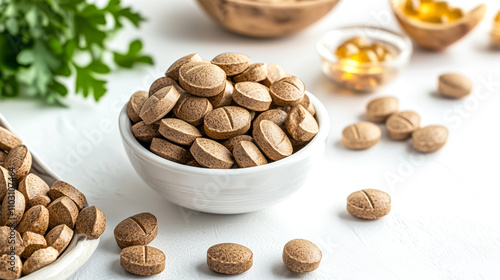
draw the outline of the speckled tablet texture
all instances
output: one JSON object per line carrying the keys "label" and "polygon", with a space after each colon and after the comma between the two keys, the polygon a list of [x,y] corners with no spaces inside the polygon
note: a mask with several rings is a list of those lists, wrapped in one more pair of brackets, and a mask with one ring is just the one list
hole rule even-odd
{"label": "speckled tablet texture", "polygon": [[420,127],[421,118],[419,114],[413,111],[403,111],[391,115],[386,121],[386,125],[389,136],[394,140],[405,140],[411,137],[411,134]]}
{"label": "speckled tablet texture", "polygon": [[295,153],[297,152],[306,146],[309,142],[299,141],[295,140],[291,137],[289,135],[289,139],[292,144],[293,148],[293,153]]}
{"label": "speckled tablet texture", "polygon": [[288,242],[284,247],[282,258],[285,265],[291,270],[298,273],[303,273],[310,272],[316,270],[319,266],[322,256],[321,250],[313,243],[307,240],[301,239],[296,239]]}
{"label": "speckled tablet texture", "polygon": [[259,125],[253,128],[253,137],[258,146],[267,157],[268,158],[275,161],[282,159],[289,156],[293,153],[293,148],[291,143],[288,137],[284,131],[277,125],[273,122],[268,120],[262,120]]}
{"label": "speckled tablet texture", "polygon": [[25,212],[22,219],[17,227],[17,229],[21,235],[28,231],[31,232],[43,235],[45,234],[48,228],[49,224],[49,210],[45,207],[41,205],[36,205]]}
{"label": "speckled tablet texture", "polygon": [[18,137],[8,130],[3,127],[0,126],[0,150],[4,150],[8,152],[13,148],[22,144],[22,142]]}
{"label": "speckled tablet texture", "polygon": [[233,243],[221,243],[223,244],[218,244],[211,247],[207,250],[207,264],[209,268],[216,272],[224,274],[240,274],[247,271],[252,267],[253,263],[253,252],[248,248],[242,245],[237,244]]}
{"label": "speckled tablet texture", "polygon": [[47,246],[51,246],[57,250],[58,250],[59,254],[60,254],[64,251],[71,241],[74,234],[74,231],[70,228],[64,224],[62,224],[55,227],[47,233],[45,237],[47,242]]}
{"label": "speckled tablet texture", "polygon": [[123,249],[124,248],[137,245],[146,245],[150,243],[157,236],[158,230],[158,226],[156,217],[150,213],[142,213],[129,217],[122,221],[115,227],[114,232],[115,239],[118,246]]}
{"label": "speckled tablet texture", "polygon": [[144,103],[149,96],[147,92],[145,91],[136,91],[131,97],[127,105],[127,113],[130,119],[133,123],[136,123],[142,120],[139,115],[142,107]]}
{"label": "speckled tablet texture", "polygon": [[159,90],[165,87],[172,86],[181,94],[185,93],[184,89],[173,79],[169,77],[161,77],[154,81],[150,87],[149,91],[148,96],[150,96],[157,92]]}
{"label": "speckled tablet texture", "polygon": [[132,131],[137,140],[148,143],[151,142],[153,138],[161,136],[160,135],[159,131],[160,121],[155,122],[151,124],[146,124],[144,121],[140,121],[132,126]]}
{"label": "speckled tablet texture", "polygon": [[[225,169],[259,165],[266,161],[271,162],[282,159],[305,147],[319,131],[319,126],[314,116],[316,111],[305,91],[305,84],[297,77],[287,74],[279,64],[251,63],[248,56],[238,53],[221,53],[210,61],[203,59],[197,54],[188,55],[176,61],[167,71],[164,77],[156,79],[151,85],[148,93],[149,97],[141,108],[139,116],[141,120],[131,126],[135,137],[144,147],[148,147],[151,152],[170,161],[197,167]],[[260,151],[263,157],[253,154],[256,158],[249,158],[248,151],[240,150],[240,156],[245,153],[245,163],[242,158],[238,165],[232,154],[235,145],[243,140],[250,141],[257,146],[255,152]],[[177,89],[179,96],[172,109],[160,106],[161,98],[165,97],[167,89],[171,91]],[[275,129],[267,125],[263,132],[261,123],[264,119],[274,123],[280,128]],[[270,89],[272,85],[276,96],[271,96]],[[39,196],[40,203],[47,203]],[[260,140],[254,140],[258,133]],[[226,148],[221,150],[220,144]]]}
{"label": "speckled tablet texture", "polygon": [[269,109],[272,102],[271,96],[267,87],[261,84],[254,82],[243,82],[235,84],[235,89],[233,93],[233,98],[234,102],[241,106],[250,110],[257,111],[264,111]]}
{"label": "speckled tablet texture", "polygon": [[63,196],[58,198],[49,204],[47,208],[49,211],[49,230],[53,228],[58,225],[63,224],[67,225],[69,228],[73,229],[75,225],[77,217],[79,213],[77,205],[67,196]]}
{"label": "speckled tablet texture", "polygon": [[6,157],[7,157],[7,152],[6,152],[2,150],[0,150],[0,167],[3,167],[4,162]]}
{"label": "speckled tablet texture", "polygon": [[48,196],[44,195],[39,195],[32,199],[27,206],[29,208],[30,208],[36,205],[41,205],[45,207],[46,207],[52,202],[50,198]]}
{"label": "speckled tablet texture", "polygon": [[183,57],[174,62],[168,69],[165,74],[165,76],[169,77],[175,80],[176,81],[178,81],[179,77],[179,69],[185,64],[189,62],[201,62],[202,58],[196,53],[192,54],[190,54]]}
{"label": "speckled tablet texture", "polygon": [[26,204],[25,199],[21,192],[14,190],[14,193],[8,193],[4,198],[0,212],[0,226],[10,225],[13,224],[18,225],[22,218],[26,208]]}
{"label": "speckled tablet texture", "polygon": [[21,277],[23,270],[23,264],[20,257],[15,255],[14,256],[6,254],[0,257],[0,279],[17,279]]}
{"label": "speckled tablet texture", "polygon": [[154,138],[151,143],[150,150],[155,154],[168,160],[179,163],[185,164],[193,159],[188,149],[186,149],[161,138]]}
{"label": "speckled tablet texture", "polygon": [[203,168],[203,166],[202,166],[197,162],[195,161],[197,160],[193,160],[185,164],[188,166],[197,167],[201,167]]}
{"label": "speckled tablet texture", "polygon": [[342,135],[342,142],[344,146],[350,149],[358,150],[367,149],[373,146],[379,142],[381,135],[381,129],[376,125],[372,123],[368,122],[359,122],[348,126],[343,130]]}
{"label": "speckled tablet texture", "polygon": [[23,259],[24,258],[28,258],[36,251],[47,247],[47,243],[45,237],[42,235],[37,233],[29,232],[30,231],[23,233],[22,237],[25,248],[25,249],[22,254]]}
{"label": "speckled tablet texture", "polygon": [[352,215],[359,218],[364,219],[377,219],[382,217],[386,215],[390,212],[391,208],[391,200],[390,196],[386,193],[382,191],[374,189],[367,189],[355,192],[349,195],[347,199],[347,211]]}
{"label": "speckled tablet texture", "polygon": [[184,90],[193,95],[201,97],[211,97],[220,93],[226,87],[226,73],[219,67],[213,64],[205,62],[190,62],[183,65],[179,70],[179,84]]}
{"label": "speckled tablet texture", "polygon": [[[26,176],[19,184],[18,189],[24,196],[27,204],[27,208],[31,208],[40,202],[40,197],[35,202],[36,197],[43,196],[47,197],[49,189],[49,187],[45,181],[35,174],[31,173]],[[48,205],[42,205],[47,206]]]}
{"label": "speckled tablet texture", "polygon": [[102,235],[105,230],[106,226],[106,219],[104,213],[99,209],[95,206],[91,206],[85,208],[81,210],[77,218],[75,227],[77,232],[85,234],[89,239],[97,239]]}
{"label": "speckled tablet texture", "polygon": [[[316,110],[309,98],[307,94],[304,94],[303,98],[302,99],[299,104],[303,106],[311,115],[315,116],[316,112]],[[289,108],[290,111],[291,109],[290,107],[286,107],[284,108]]]}
{"label": "speckled tablet texture", "polygon": [[213,140],[205,138],[197,138],[191,147],[190,151],[196,161],[201,165],[208,168],[221,169],[227,169],[231,168],[234,163],[234,159],[230,151],[225,147],[221,144]]}
{"label": "speckled tablet texture", "polygon": [[213,58],[211,62],[216,65],[220,67],[221,69],[225,71],[227,76],[232,76],[237,75],[245,71],[249,67],[250,63],[250,57],[240,53],[223,53]]}
{"label": "speckled tablet texture", "polygon": [[25,248],[24,243],[21,236],[17,230],[14,230],[14,237],[12,237],[11,227],[9,226],[4,226],[0,227],[0,255],[6,254],[10,254],[12,248],[10,247],[15,247],[14,254],[18,255],[22,254]]}
{"label": "speckled tablet texture", "polygon": [[208,98],[209,102],[211,103],[213,108],[216,108],[225,106],[229,106],[233,100],[232,97],[234,91],[234,87],[232,83],[232,82],[226,80],[226,84],[225,89],[218,94],[212,97]]}
{"label": "speckled tablet texture", "polygon": [[233,155],[239,167],[243,168],[263,165],[268,163],[267,160],[258,147],[254,143],[247,141],[242,141],[235,145],[233,152]]}
{"label": "speckled tablet texture", "polygon": [[282,110],[287,113],[289,113],[291,111],[292,107],[288,107],[278,106],[274,104],[271,104],[270,109],[277,109]]}
{"label": "speckled tablet texture", "polygon": [[162,251],[158,249],[147,246],[139,245],[125,248],[121,251],[120,256],[120,265],[127,271],[133,274],[146,276],[151,275],[155,275],[161,273],[165,268],[166,257]]}
{"label": "speckled tablet texture", "polygon": [[293,106],[297,105],[301,102],[303,97],[305,93],[305,86],[303,82],[299,78],[292,76],[286,77],[272,84],[270,88],[270,93],[274,104],[278,106]]}
{"label": "speckled tablet texture", "polygon": [[221,140],[228,139],[246,133],[250,129],[251,123],[251,116],[247,109],[234,106],[227,106],[215,109],[206,115],[204,121],[204,132],[211,138]]}
{"label": "speckled tablet texture", "polygon": [[257,63],[249,65],[249,66],[245,71],[238,75],[233,77],[233,81],[236,83],[245,82],[258,82],[262,81],[266,79],[268,73],[267,64],[265,63]]}
{"label": "speckled tablet texture", "polygon": [[11,178],[9,173],[8,170],[1,166],[0,167],[0,201],[4,201],[3,200],[8,191],[10,179]]}
{"label": "speckled tablet texture", "polygon": [[59,254],[57,250],[52,247],[49,247],[35,251],[24,263],[23,266],[23,274],[27,275],[52,263],[56,260]]}
{"label": "speckled tablet texture", "polygon": [[167,118],[161,120],[159,130],[160,134],[167,139],[177,144],[182,145],[191,145],[196,138],[202,137],[202,135],[198,129],[194,126],[182,120],[174,118]]}
{"label": "speckled tablet texture", "polygon": [[388,117],[395,113],[399,111],[399,100],[394,97],[382,97],[371,100],[367,105],[366,110],[366,116],[367,120],[374,122],[380,122],[382,123],[386,121]]}
{"label": "speckled tablet texture", "polygon": [[[13,172],[15,179],[19,181],[23,178],[28,175],[28,174],[31,169],[32,162],[32,158],[31,154],[25,145],[20,145],[11,149],[8,154],[4,162],[4,167],[11,173]],[[9,171],[12,167],[14,171]]]}
{"label": "speckled tablet texture", "polygon": [[168,86],[163,88],[162,88],[155,93],[146,100],[143,105],[140,112],[140,118],[147,124],[151,124],[159,120],[169,113],[173,109],[180,97],[180,93],[172,86]]}
{"label": "speckled tablet texture", "polygon": [[17,279],[21,277],[22,271],[22,262],[19,256],[15,255],[14,256],[7,254],[5,254],[0,256],[0,279]]}
{"label": "speckled tablet texture", "polygon": [[173,112],[176,117],[189,123],[195,126],[201,125],[206,114],[208,114],[213,109],[212,105],[207,98],[199,97],[188,94],[184,94],[180,99],[174,108]]}
{"label": "speckled tablet texture", "polygon": [[286,129],[293,139],[297,141],[309,141],[313,139],[315,135],[319,132],[319,126],[315,118],[301,105],[297,105],[290,111],[287,117],[286,122]]}
{"label": "speckled tablet texture", "polygon": [[449,133],[447,128],[443,126],[439,125],[430,125],[432,126],[427,126],[423,128],[418,129],[412,133],[413,146],[417,151],[425,153],[429,153],[437,151],[443,147],[446,143],[448,138]]}
{"label": "speckled tablet texture", "polygon": [[56,181],[51,187],[48,193],[49,197],[54,200],[63,196],[67,196],[75,203],[79,211],[87,204],[87,200],[84,194],[76,188],[70,184],[66,182],[62,181]]}
{"label": "speckled tablet texture", "polygon": [[264,81],[263,80],[263,84],[269,87],[275,82],[287,76],[287,74],[283,68],[280,65],[273,63],[267,67],[268,71],[268,73]]}
{"label": "speckled tablet texture", "polygon": [[249,135],[240,135],[233,137],[221,143],[224,147],[226,147],[231,153],[233,150],[235,145],[242,141],[248,141],[253,142],[255,143],[253,138]]}

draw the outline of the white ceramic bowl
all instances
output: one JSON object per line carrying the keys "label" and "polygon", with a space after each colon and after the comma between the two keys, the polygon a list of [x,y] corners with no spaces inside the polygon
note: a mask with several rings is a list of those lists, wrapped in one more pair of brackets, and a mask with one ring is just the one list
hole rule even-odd
{"label": "white ceramic bowl", "polygon": [[193,167],[176,163],[162,158],[147,150],[134,138],[131,128],[131,123],[127,115],[125,105],[119,117],[119,126],[124,148],[134,168],[141,178],[152,188],[172,203],[191,209],[204,212],[222,214],[233,214],[250,212],[264,209],[281,201],[301,187],[315,165],[321,162],[323,156],[330,127],[329,115],[321,102],[311,94],[307,93],[317,112],[316,116],[320,128],[319,132],[309,144],[298,152],[287,158],[262,166],[247,168],[222,170]]}
{"label": "white ceramic bowl", "polygon": [[[65,250],[54,263],[19,279],[26,280],[63,280],[67,279],[86,263],[96,249],[99,243],[99,239],[92,240],[87,238],[84,234],[75,234],[71,242]],[[30,151],[32,155],[32,167],[31,172],[37,175],[50,185],[52,185],[56,180],[63,180],[57,175],[47,166],[46,166],[34,152]],[[0,126],[1,126],[11,131],[13,130],[1,113],[0,116]]]}

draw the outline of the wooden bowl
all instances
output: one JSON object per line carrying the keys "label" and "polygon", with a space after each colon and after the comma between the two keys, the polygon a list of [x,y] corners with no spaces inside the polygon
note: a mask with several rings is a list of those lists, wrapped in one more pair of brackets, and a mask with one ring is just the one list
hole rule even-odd
{"label": "wooden bowl", "polygon": [[203,9],[220,25],[233,32],[244,35],[255,37],[276,37],[288,35],[299,31],[311,25],[327,14],[340,0],[318,0],[287,2],[263,2],[247,0],[198,0]]}
{"label": "wooden bowl", "polygon": [[405,14],[400,6],[405,4],[405,0],[390,0],[392,9],[400,25],[413,41],[423,48],[433,50],[442,50],[446,48],[461,39],[477,26],[477,25],[484,17],[486,10],[486,5],[482,4],[467,13],[461,19],[447,23],[442,23],[438,24],[425,22],[410,18]]}

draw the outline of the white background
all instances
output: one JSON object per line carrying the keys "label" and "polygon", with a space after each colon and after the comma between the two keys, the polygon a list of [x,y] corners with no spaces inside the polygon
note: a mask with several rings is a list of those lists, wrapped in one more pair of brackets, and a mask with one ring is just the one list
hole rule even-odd
{"label": "white background", "polygon": [[[370,24],[399,30],[388,8],[388,1],[344,0],[321,22],[296,36],[270,40],[255,40],[232,34],[218,28],[197,6],[195,1],[178,0],[158,1],[126,1],[149,19],[140,32],[131,29],[115,39],[114,46],[124,51],[128,39],[142,37],[146,51],[153,55],[157,64],[153,67],[140,67],[132,71],[119,71],[109,76],[108,93],[99,104],[77,97],[71,98],[70,109],[48,107],[32,101],[0,101],[0,110],[11,123],[19,136],[54,170],[85,193],[90,203],[103,210],[107,218],[107,230],[101,238],[101,244],[90,261],[74,275],[73,279],[134,279],[119,266],[119,249],[114,241],[112,230],[123,219],[136,213],[150,211],[159,219],[159,236],[150,244],[166,252],[167,270],[153,279],[215,279],[221,276],[210,271],[205,263],[207,247],[220,242],[235,242],[248,246],[254,253],[254,267],[245,274],[226,278],[238,279],[500,279],[500,205],[499,201],[500,111],[500,52],[489,48],[489,32],[494,13],[500,9],[498,1],[491,1],[487,17],[471,35],[445,52],[437,53],[416,49],[409,66],[394,83],[373,94],[351,94],[333,85],[323,76],[315,49],[317,39],[331,28],[354,24]],[[308,89],[323,101],[330,113],[331,131],[324,160],[305,186],[286,201],[272,208],[251,214],[224,216],[192,212],[165,201],[141,181],[126,158],[117,127],[118,112],[135,90],[148,88],[153,79],[161,76],[171,63],[181,56],[195,52],[207,59],[226,51],[242,52],[252,57],[255,62],[279,63],[290,73],[302,78]],[[450,129],[450,138],[443,150],[423,157],[412,150],[410,142],[392,142],[384,131],[379,144],[369,150],[358,152],[345,149],[340,142],[342,128],[363,118],[364,106],[371,98],[392,94],[400,99],[401,108],[419,111],[425,124],[444,124]],[[365,188],[377,188],[390,193],[394,207],[388,216],[376,221],[357,220],[345,212],[345,201],[350,193]],[[304,238],[315,242],[323,251],[323,259],[318,271],[303,275],[291,274],[284,266],[281,259],[283,245],[293,238]],[[477,86],[473,95],[461,100],[443,99],[435,94],[437,75],[449,71],[458,71],[472,78]]]}

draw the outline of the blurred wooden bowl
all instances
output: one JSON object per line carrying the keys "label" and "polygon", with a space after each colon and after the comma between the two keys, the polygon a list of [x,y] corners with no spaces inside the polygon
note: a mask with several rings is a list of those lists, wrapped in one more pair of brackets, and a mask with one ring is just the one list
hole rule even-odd
{"label": "blurred wooden bowl", "polygon": [[303,0],[276,2],[269,1],[247,0],[198,0],[203,9],[220,25],[229,30],[239,34],[255,37],[276,37],[288,35],[299,31],[309,26],[317,21],[327,14],[340,0]]}
{"label": "blurred wooden bowl", "polygon": [[459,40],[469,33],[484,17],[486,10],[486,5],[480,5],[469,12],[464,14],[464,16],[458,20],[447,23],[429,23],[410,18],[402,9],[401,5],[404,5],[405,0],[390,0],[392,9],[400,25],[413,41],[423,48],[433,50],[442,50],[446,48]]}

